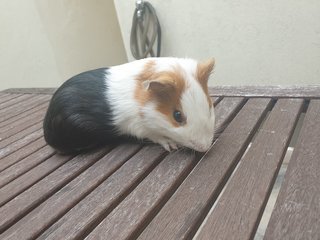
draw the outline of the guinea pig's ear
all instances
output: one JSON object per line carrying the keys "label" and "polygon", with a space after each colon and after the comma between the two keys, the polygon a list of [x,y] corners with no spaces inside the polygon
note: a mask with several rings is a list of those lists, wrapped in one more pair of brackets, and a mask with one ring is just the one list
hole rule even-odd
{"label": "guinea pig's ear", "polygon": [[214,68],[215,62],[216,61],[212,58],[205,61],[199,62],[197,66],[197,80],[199,81],[202,86],[207,86],[209,77],[212,72]]}
{"label": "guinea pig's ear", "polygon": [[144,80],[143,85],[144,89],[147,90],[154,92],[172,91],[174,90],[175,86],[173,82],[167,81],[149,80],[145,81]]}
{"label": "guinea pig's ear", "polygon": [[175,92],[175,85],[174,83],[170,81],[156,80],[146,80],[148,81],[144,81],[143,84],[144,89],[149,91],[153,94],[159,99],[165,101],[171,98],[172,96]]}

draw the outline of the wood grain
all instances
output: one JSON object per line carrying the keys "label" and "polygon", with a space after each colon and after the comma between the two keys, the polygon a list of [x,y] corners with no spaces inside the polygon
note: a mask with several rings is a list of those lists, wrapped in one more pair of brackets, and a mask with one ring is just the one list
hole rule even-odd
{"label": "wood grain", "polygon": [[149,145],[145,147],[135,155],[94,190],[81,201],[61,218],[41,235],[38,239],[63,239],[65,240],[78,238],[83,235],[94,225],[106,216],[121,202],[124,197],[134,189],[143,178],[145,178],[154,167],[159,164],[166,153],[161,147]]}
{"label": "wood grain", "polygon": [[[135,144],[124,144],[114,149],[99,160],[78,176],[41,204],[24,217],[5,233],[3,237],[10,236],[10,239],[28,239],[33,238],[40,234],[45,229],[53,223],[96,187],[117,169],[129,158],[137,152],[142,146]],[[24,215],[37,198],[40,199],[47,194],[46,189],[40,187],[37,189],[33,189],[33,191],[37,191],[37,196],[29,196],[24,194],[23,198],[19,197],[20,201],[16,201],[14,205],[9,203],[4,209],[0,211],[6,218],[1,221],[0,224],[3,228],[7,227],[18,219]],[[16,203],[19,207],[18,209],[15,207]]]}
{"label": "wood grain", "polygon": [[69,160],[70,160],[71,156],[61,156],[57,154],[51,157],[34,168],[28,172],[17,178],[1,188],[0,191],[0,206],[2,206],[13,198],[21,193],[51,172],[58,168]]}
{"label": "wood grain", "polygon": [[[238,98],[236,99],[228,99],[224,100],[224,104],[223,102],[218,103],[218,108],[216,109],[217,117],[218,118],[222,118],[222,120],[220,120],[220,123],[224,123],[225,121],[229,121],[231,116],[233,116],[237,111],[239,107],[243,102],[244,99]],[[181,165],[185,167],[184,169],[180,169],[180,171],[184,172],[188,172],[188,168],[190,167],[190,160],[189,158],[189,162],[185,160],[186,162],[179,163],[179,165],[177,161],[176,167],[179,167]],[[176,181],[177,183],[181,178],[179,177],[181,176],[176,174],[171,177],[171,183],[168,179],[166,183],[171,184],[171,186],[174,186]],[[165,193],[161,193],[162,195],[160,196],[165,196]],[[167,168],[171,165],[167,163],[168,164]],[[175,168],[172,168],[173,172]],[[64,231],[62,230],[60,229],[60,231]],[[184,156],[183,153],[182,156]]]}
{"label": "wood grain", "polygon": [[318,85],[294,86],[220,86],[209,88],[209,92],[211,96],[224,96],[245,97],[261,97],[284,98],[307,98],[320,99],[320,84]]}
{"label": "wood grain", "polygon": [[1,128],[6,127],[10,127],[13,123],[22,119],[27,116],[31,115],[36,112],[42,109],[46,109],[48,105],[48,103],[46,100],[45,102],[28,110],[18,114],[18,115],[12,117],[4,121],[0,122],[0,126]]}
{"label": "wood grain", "polygon": [[235,98],[230,97],[232,98],[227,97],[229,98],[225,98],[215,107],[216,123],[215,121],[216,129],[217,129],[221,128],[229,122],[237,113],[239,109],[243,106],[245,102],[244,98],[235,97]]}
{"label": "wood grain", "polygon": [[12,88],[1,91],[4,93],[19,94],[52,94],[58,89],[56,88]]}
{"label": "wood grain", "polygon": [[312,100],[307,111],[300,134],[299,138],[286,172],[284,181],[279,193],[275,207],[268,225],[264,239],[276,240],[279,239],[320,239],[320,180],[320,144],[320,100]]}
{"label": "wood grain", "polygon": [[21,103],[21,102],[26,100],[32,97],[33,97],[33,95],[29,95],[23,94],[25,95],[21,95],[7,101],[0,103],[0,110],[1,110],[14,105],[17,104]]}
{"label": "wood grain", "polygon": [[0,165],[0,172],[14,164],[20,161],[34,152],[38,150],[46,145],[46,143],[43,137],[40,137],[40,138],[28,144],[21,148],[6,156],[1,158]]}
{"label": "wood grain", "polygon": [[173,193],[190,171],[196,163],[196,155],[190,151],[181,151],[168,155],[146,178],[143,182],[139,184],[137,188],[112,211],[89,235],[86,239],[115,239],[119,240],[123,239],[136,238],[139,233],[143,230],[146,223],[153,218],[161,207]]}
{"label": "wood grain", "polygon": [[[41,124],[38,124],[38,126],[33,126],[15,135],[0,142],[0,159],[1,159],[13,153],[21,148],[38,139],[43,136],[43,131],[41,127]],[[22,137],[19,139],[18,135]]]}
{"label": "wood grain", "polygon": [[252,239],[254,235],[276,177],[280,167],[295,126],[302,108],[303,100],[299,99],[283,99],[278,101],[266,121],[260,129],[251,146],[246,154],[241,161],[238,168],[234,174],[213,210],[207,218],[197,235],[196,240],[219,239]]}
{"label": "wood grain", "polygon": [[5,102],[15,98],[22,95],[23,94],[12,94],[1,92],[0,101],[1,103],[5,103]]}
{"label": "wood grain", "polygon": [[270,103],[270,99],[250,99],[233,120],[217,140],[211,149],[205,155],[165,205],[137,239],[190,239],[193,235],[210,207],[222,188],[226,180],[230,175],[236,164],[239,160],[257,127],[262,120],[267,110]]}
{"label": "wood grain", "polygon": [[[4,134],[0,134],[1,138],[2,136],[3,138],[0,142],[0,148],[3,148],[25,137],[26,137],[32,133],[37,131],[42,128],[42,122],[37,122],[39,123],[34,124],[31,126],[21,131],[19,131],[15,134],[9,137],[8,137]],[[42,132],[41,130],[40,132]]]}
{"label": "wood grain", "polygon": [[[140,184],[125,200],[108,215],[88,237],[88,239],[103,239],[107,238],[114,239],[119,239],[135,238],[152,219],[174,192],[194,166],[196,163],[196,155],[191,152],[178,151],[165,158]],[[216,106],[216,120],[218,128],[233,117],[244,103],[244,98],[225,98]]]}
{"label": "wood grain", "polygon": [[[142,148],[137,144],[122,144],[111,151],[107,148],[76,156],[60,156],[44,142],[42,129],[42,120],[50,99],[55,89],[13,89],[0,92],[0,239],[148,239],[252,239],[267,201],[304,100],[310,102],[300,135],[264,239],[319,239],[320,191],[319,158],[320,104],[320,85],[312,86],[293,87],[265,86],[216,87],[209,89],[215,105],[217,139],[211,149],[205,155],[188,151],[179,151],[168,154],[158,145],[148,145]],[[242,158],[244,152],[251,140],[254,142]],[[266,115],[275,101],[276,103],[270,114]],[[261,129],[257,133],[257,127],[263,122]],[[218,203],[212,208],[219,195]],[[226,189],[221,192],[229,179]]]}
{"label": "wood grain", "polygon": [[[54,164],[59,163],[60,167],[53,170],[50,174],[46,175],[33,185],[0,208],[0,233],[4,231],[15,218],[18,214],[20,216],[29,211],[45,200],[70,181],[93,164],[108,152],[109,148],[76,156],[70,160],[70,156],[55,155],[47,160]],[[34,168],[29,175],[34,178],[45,173],[40,169]],[[25,177],[26,181],[30,179]],[[22,176],[26,176],[29,172],[28,173]],[[5,186],[11,185],[9,184]]]}
{"label": "wood grain", "polygon": [[42,109],[21,119],[17,121],[11,123],[10,125],[0,128],[0,141],[3,141],[4,139],[9,137],[20,132],[21,131],[38,123],[42,126],[42,122],[45,114],[45,109]]}
{"label": "wood grain", "polygon": [[15,164],[8,168],[0,172],[0,188],[2,187],[14,179],[18,177],[31,169],[47,159],[52,156],[55,152],[55,150],[48,146],[46,146],[34,152],[30,155],[24,159]]}
{"label": "wood grain", "polygon": [[47,101],[52,97],[48,95],[36,95],[32,97],[25,101],[20,104],[8,107],[4,109],[0,110],[0,122],[7,120],[22,113],[35,107]]}

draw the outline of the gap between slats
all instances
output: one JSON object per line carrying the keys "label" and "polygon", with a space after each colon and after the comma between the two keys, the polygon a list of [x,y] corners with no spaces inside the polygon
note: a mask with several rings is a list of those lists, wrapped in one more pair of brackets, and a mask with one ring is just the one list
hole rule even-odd
{"label": "gap between slats", "polygon": [[320,165],[319,159],[320,157],[320,152],[319,148],[320,144],[319,132],[320,122],[320,100],[311,100],[307,111],[297,143],[288,166],[288,168],[273,211],[265,235],[264,239],[319,239],[320,233],[319,229],[320,223],[319,219],[320,211],[320,171],[319,173]]}
{"label": "gap between slats", "polygon": [[33,108],[30,109],[15,116],[4,121],[0,122],[0,127],[2,128],[12,124],[13,123],[22,119],[25,117],[35,113],[36,112],[47,107],[48,103],[48,101],[44,101],[43,103],[38,105]]}
{"label": "gap between slats", "polygon": [[42,122],[44,117],[45,111],[46,110],[44,106],[43,108],[31,114],[11,123],[10,125],[0,128],[0,141],[4,141],[3,140],[12,136],[32,126],[38,123],[41,123],[41,128],[42,126]]}
{"label": "gap between slats", "polygon": [[[52,156],[35,167],[31,169],[1,188],[0,189],[0,206],[4,205],[23,192],[30,188],[45,177],[58,170],[63,169],[63,167],[74,162],[79,158],[81,159],[85,157],[85,154],[73,156],[65,156],[57,154],[52,155]],[[80,163],[84,165],[80,165],[80,169],[78,173],[80,173],[88,167],[94,163],[94,161],[85,164],[84,161]],[[105,150],[110,150],[110,147]]]}
{"label": "gap between slats", "polygon": [[[10,138],[5,140],[5,141],[0,142],[1,149],[0,150],[0,160],[15,152],[29,144],[35,141],[43,136],[41,126],[37,126],[35,125],[28,128],[28,129],[23,132],[18,133]],[[26,133],[24,132],[29,132],[25,134],[27,135],[22,135]]]}
{"label": "gap between slats", "polygon": [[[65,184],[71,181],[84,171],[95,163],[112,149],[108,148],[106,149],[97,151],[90,153],[77,155],[72,157],[64,156],[65,160],[59,165],[43,176],[38,179],[29,186],[22,191],[15,195],[16,198],[12,198],[8,201],[6,201],[4,205],[0,208],[0,212],[4,216],[1,216],[1,222],[5,221],[7,214],[3,214],[6,209],[8,204],[11,204],[12,201],[16,201],[19,197],[27,192],[39,183],[41,182],[45,184],[44,179],[46,180],[47,177],[50,176],[59,170],[63,172],[62,168],[66,168],[70,170],[76,166],[78,161],[80,165],[67,176],[63,179],[64,175],[60,177],[63,178],[58,180],[63,182],[57,186],[55,185],[51,191],[47,195],[40,198],[33,202],[31,207],[29,206],[21,205],[22,208],[26,207],[30,208],[27,211],[32,210],[35,207],[57,191],[61,189]],[[2,223],[0,226],[0,233],[1,233],[8,228],[8,225]],[[54,183],[53,178],[47,184]],[[19,214],[24,214],[26,210],[23,211],[19,212]],[[18,209],[19,206],[16,206],[18,208],[13,211],[15,211]],[[57,155],[52,156],[57,158]],[[19,215],[18,218],[22,217]]]}
{"label": "gap between slats", "polygon": [[1,172],[9,167],[28,157],[35,152],[46,145],[45,141],[43,137],[41,137],[37,139],[33,141],[32,141],[23,147],[13,152],[2,158],[1,157],[0,166],[0,172]]}
{"label": "gap between slats", "polygon": [[305,100],[304,106],[297,123],[292,137],[283,160],[277,176],[267,203],[259,224],[257,230],[253,239],[256,240],[262,240],[265,234],[266,229],[268,224],[271,217],[271,214],[273,210],[281,187],[283,182],[286,171],[296,145],[297,140],[300,134],[303,123],[304,122],[305,114],[308,108],[309,100]]}
{"label": "gap between slats", "polygon": [[55,150],[48,146],[43,146],[43,147],[32,153],[28,156],[20,161],[10,166],[0,172],[0,188],[29,171],[37,166],[51,157],[56,153]]}
{"label": "gap between slats", "polygon": [[[102,217],[97,217],[93,224],[95,227],[95,223],[97,220],[97,223],[101,221],[101,219],[103,219],[105,214],[108,214],[112,209],[118,205],[114,205],[116,206],[112,206],[113,208],[108,210],[107,212],[103,213],[101,214],[103,214]],[[123,198],[127,196],[133,189],[130,189],[130,191],[126,193],[125,194],[123,197]],[[145,178],[146,177],[149,175],[146,175],[145,177],[141,179],[140,183],[139,181],[137,184],[137,185],[141,183],[142,180],[143,181]],[[237,108],[236,106],[235,112],[237,112],[237,110],[239,110],[238,106]],[[90,226],[87,226],[86,229],[90,229]],[[230,115],[231,116],[235,115],[234,114],[234,113]],[[90,230],[83,230],[85,231],[89,231],[90,233]],[[242,107],[242,104],[241,105]]]}
{"label": "gap between slats", "polygon": [[[37,164],[33,166],[36,167],[37,166],[49,158],[51,156],[49,156],[47,157]],[[24,172],[23,174],[22,172],[22,175],[26,173],[31,170],[33,169],[30,168],[29,170]],[[221,98],[217,99],[216,99],[215,103],[219,102],[220,99],[221,101]],[[17,178],[18,177],[20,176],[17,176],[13,179],[11,180],[13,180]],[[22,158],[21,160],[23,160]]]}
{"label": "gap between slats", "polygon": [[[10,219],[4,221],[6,222],[1,221],[0,225],[0,229],[3,231],[11,226],[22,218],[26,216],[35,209],[44,204],[57,194],[59,192],[61,192],[60,195],[67,191],[68,191],[68,185],[73,182],[73,184],[77,184],[77,179],[87,172],[92,168],[98,164],[103,159],[109,156],[112,152],[117,151],[117,147],[105,152],[105,149],[103,154],[99,154],[98,158],[95,157],[97,150],[91,153],[83,155],[85,157],[91,160],[92,164],[91,164],[70,179],[64,181],[59,188],[55,189],[49,193],[45,192],[44,188],[39,188],[42,189],[41,198],[33,199],[31,203],[27,194],[32,194],[31,189],[34,188],[33,191],[36,191],[38,183],[34,184],[28,191],[30,193],[24,193],[18,197],[21,204],[23,204],[21,196],[24,195],[24,199],[28,202],[25,202],[26,206],[23,206],[18,212],[14,213],[6,208],[9,208],[5,205],[3,210],[0,211],[0,213],[5,211],[9,212],[6,214]],[[72,204],[74,205],[78,203],[78,202],[92,191],[104,180],[119,168],[129,159],[139,151],[142,147],[136,147],[134,151],[118,166],[110,172],[107,176],[90,187],[86,192],[82,193],[79,199]],[[57,209],[53,212],[59,212],[59,215],[52,219],[53,222],[58,218],[65,214],[70,208],[70,207],[62,211]],[[44,231],[48,226],[39,231],[38,235]],[[53,204],[48,205],[54,205],[58,201],[54,201]],[[44,221],[48,221],[47,216],[42,216],[47,218]],[[12,203],[10,202],[7,204],[12,205]],[[30,221],[36,220],[32,218]],[[44,180],[40,180],[39,183],[40,183]],[[46,178],[51,176],[49,174]],[[97,152],[101,152],[101,148],[100,150]],[[70,201],[67,198],[66,201]],[[4,236],[8,236],[5,233]],[[41,224],[43,224],[42,220]],[[56,207],[59,208],[59,206]]]}
{"label": "gap between slats", "polygon": [[[35,168],[37,166],[49,158],[50,156],[47,157],[42,160],[42,161],[37,164],[34,165]],[[22,175],[25,173],[29,172],[27,171],[25,171]],[[29,171],[32,170],[30,167]],[[19,177],[20,176],[16,176],[15,178]],[[16,165],[12,166],[12,167],[16,167],[14,166]],[[220,98],[219,98],[220,100],[222,99]],[[29,157],[30,155],[28,156],[26,157]],[[8,183],[7,181],[6,184]],[[218,102],[217,100],[216,102]],[[31,157],[32,155],[31,153],[31,155]],[[11,180],[13,180],[12,178]]]}
{"label": "gap between slats", "polygon": [[[230,181],[234,175],[237,171],[242,162],[242,160],[246,155],[252,143],[256,137],[259,131],[260,130],[257,130],[246,150],[241,158],[241,159],[235,168],[232,174],[229,178],[226,184],[220,193],[218,197],[214,203],[207,216],[203,222],[203,224],[205,223],[208,216],[212,213],[224,192],[225,190],[228,186]],[[303,120],[303,113],[304,111],[305,113],[307,104],[305,103],[304,102],[304,106],[298,117],[298,122],[302,122],[300,121]],[[301,124],[296,124],[293,131],[294,131],[293,136],[298,135],[300,130],[298,126]],[[264,123],[270,114],[273,108],[266,114],[266,115],[259,128],[263,127]],[[289,138],[290,145],[288,146],[291,147],[293,143],[294,145],[293,137]],[[202,227],[202,224],[194,237],[194,239],[197,239],[197,236]],[[263,226],[258,226],[260,227],[260,231],[265,227],[263,222]],[[269,196],[267,200],[271,198],[272,194],[269,194]],[[263,219],[263,221],[268,221],[268,219]],[[282,162],[281,166],[283,166],[284,162]],[[281,168],[280,172],[282,173],[283,171]],[[272,190],[274,188],[274,184],[273,183],[273,187]],[[261,238],[256,238],[257,240]],[[265,218],[268,216],[264,216]],[[279,177],[278,173],[277,176]],[[273,107],[275,106],[274,104]]]}
{"label": "gap between slats", "polygon": [[1,105],[3,103],[5,103],[9,101],[22,95],[23,94],[3,94],[4,95],[1,95],[0,101]]}
{"label": "gap between slats", "polygon": [[[138,236],[144,229],[153,218],[161,209],[174,193],[180,185],[192,170],[195,165],[204,154],[196,154],[196,158],[194,160],[194,164],[188,169],[186,166],[185,172],[179,178],[175,179],[173,184],[171,188],[163,195],[158,197],[162,199],[154,206],[150,210],[148,209],[144,218],[142,220],[142,217],[138,218],[140,222],[141,221],[130,236],[130,237],[134,238],[134,236]],[[224,103],[221,102],[222,99],[217,100],[219,101],[215,100],[215,102],[218,107],[216,110],[221,111],[223,117],[217,121],[220,129],[223,130],[227,124],[232,120],[245,104],[246,100],[242,99],[241,103],[236,106],[234,104],[232,111],[228,113],[228,110],[228,108],[224,109]],[[143,181],[137,188],[138,191],[143,185]],[[131,201],[126,198],[121,205],[127,201]],[[226,99],[226,103],[232,99],[224,98]],[[137,191],[133,191],[132,194],[138,194]],[[169,164],[170,163],[165,163],[164,167]],[[149,177],[148,175],[144,181],[146,181]],[[105,222],[110,216],[103,220]],[[152,173],[149,174],[151,178],[152,177]],[[87,231],[87,235],[92,229],[89,231]],[[222,105],[218,105],[219,102]],[[115,212],[111,212],[112,215]],[[170,158],[170,155],[167,157]],[[233,98],[234,100],[237,98]],[[162,163],[158,164],[161,165]],[[157,169],[153,170],[156,171]],[[227,111],[222,111],[225,110]]]}
{"label": "gap between slats", "polygon": [[49,101],[50,96],[46,95],[42,95],[40,96],[33,96],[29,99],[19,104],[12,106],[9,107],[2,110],[0,110],[0,123],[10,119],[33,108],[34,108],[42,104],[46,101]]}
{"label": "gap between slats", "polygon": [[[212,162],[208,159],[215,159],[214,162],[219,160],[217,156],[213,157],[217,145],[224,147],[219,142],[219,137],[217,143],[213,145],[213,149],[206,155],[201,160],[183,182],[169,200],[150,223],[143,231],[137,239],[171,239],[175,236],[177,238],[189,238],[193,231],[198,228],[196,226],[201,220],[203,215],[207,210],[207,205],[208,201],[211,202],[211,198],[215,197],[210,194],[212,187],[205,188],[199,187],[198,189],[198,184],[205,185],[204,177],[208,174],[212,177],[209,173],[208,165],[211,166]],[[231,163],[238,160],[238,147],[242,153],[242,151],[255,130],[256,126],[260,121],[262,116],[265,114],[269,101],[260,101],[260,106],[254,107],[256,100],[254,100],[240,110],[240,116],[236,115],[237,120],[231,121],[229,131],[220,135],[226,141],[234,136],[228,134],[234,134],[233,128],[235,128],[235,124],[242,122],[247,118],[248,112],[254,112],[256,116],[251,126],[250,124],[245,129],[239,140],[243,139],[244,142],[240,142],[236,144],[237,148],[228,158]],[[206,182],[211,186],[211,184],[216,185],[212,179]],[[234,165],[232,164],[227,167],[226,172]],[[224,164],[219,167],[225,169]],[[188,193],[192,194],[188,198]],[[232,132],[228,133],[232,128]],[[219,192],[218,188],[215,192]]]}
{"label": "gap between slats", "polygon": [[[3,102],[7,101],[6,100],[7,97],[8,99],[8,95],[9,96],[12,95],[10,96],[15,95],[15,94],[10,95],[12,94],[1,92],[0,90],[0,103]],[[16,95],[18,95],[17,93]]]}
{"label": "gap between slats", "polygon": [[31,96],[33,95],[21,95],[19,96],[3,103],[0,103],[0,111],[6,110],[6,108],[8,108],[27,100],[33,97]]}

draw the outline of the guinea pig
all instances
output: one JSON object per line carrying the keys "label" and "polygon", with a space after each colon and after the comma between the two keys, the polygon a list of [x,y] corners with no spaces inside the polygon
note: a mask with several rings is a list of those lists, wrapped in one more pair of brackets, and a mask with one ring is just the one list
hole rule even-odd
{"label": "guinea pig", "polygon": [[46,142],[61,153],[72,153],[87,150],[99,146],[120,141],[124,138],[131,137],[139,139],[147,139],[162,146],[169,151],[180,146],[190,148],[196,151],[205,152],[210,148],[214,135],[215,117],[213,103],[208,92],[208,79],[214,67],[214,59],[201,62],[191,59],[171,58],[147,58],[108,68],[102,68],[81,73],[67,80],[54,94],[50,102],[44,121],[43,129]]}

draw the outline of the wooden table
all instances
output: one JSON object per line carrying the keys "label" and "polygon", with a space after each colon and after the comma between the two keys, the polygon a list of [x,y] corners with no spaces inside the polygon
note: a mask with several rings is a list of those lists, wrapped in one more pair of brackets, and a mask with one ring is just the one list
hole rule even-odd
{"label": "wooden table", "polygon": [[[294,148],[264,239],[320,239],[320,85],[295,88],[265,87],[217,87],[210,90],[216,105],[217,128],[222,127],[223,131],[209,151],[203,155],[189,151],[165,152],[160,146],[125,143],[118,146],[109,146],[93,152],[74,156],[63,156],[58,154],[44,142],[42,130],[42,121],[53,89],[11,89],[0,93],[0,239],[109,239],[113,240],[124,239],[154,240],[159,239],[250,239],[254,237],[289,144]],[[294,131],[297,136],[297,140],[291,141]],[[299,119],[302,124],[301,128],[296,127]]]}

